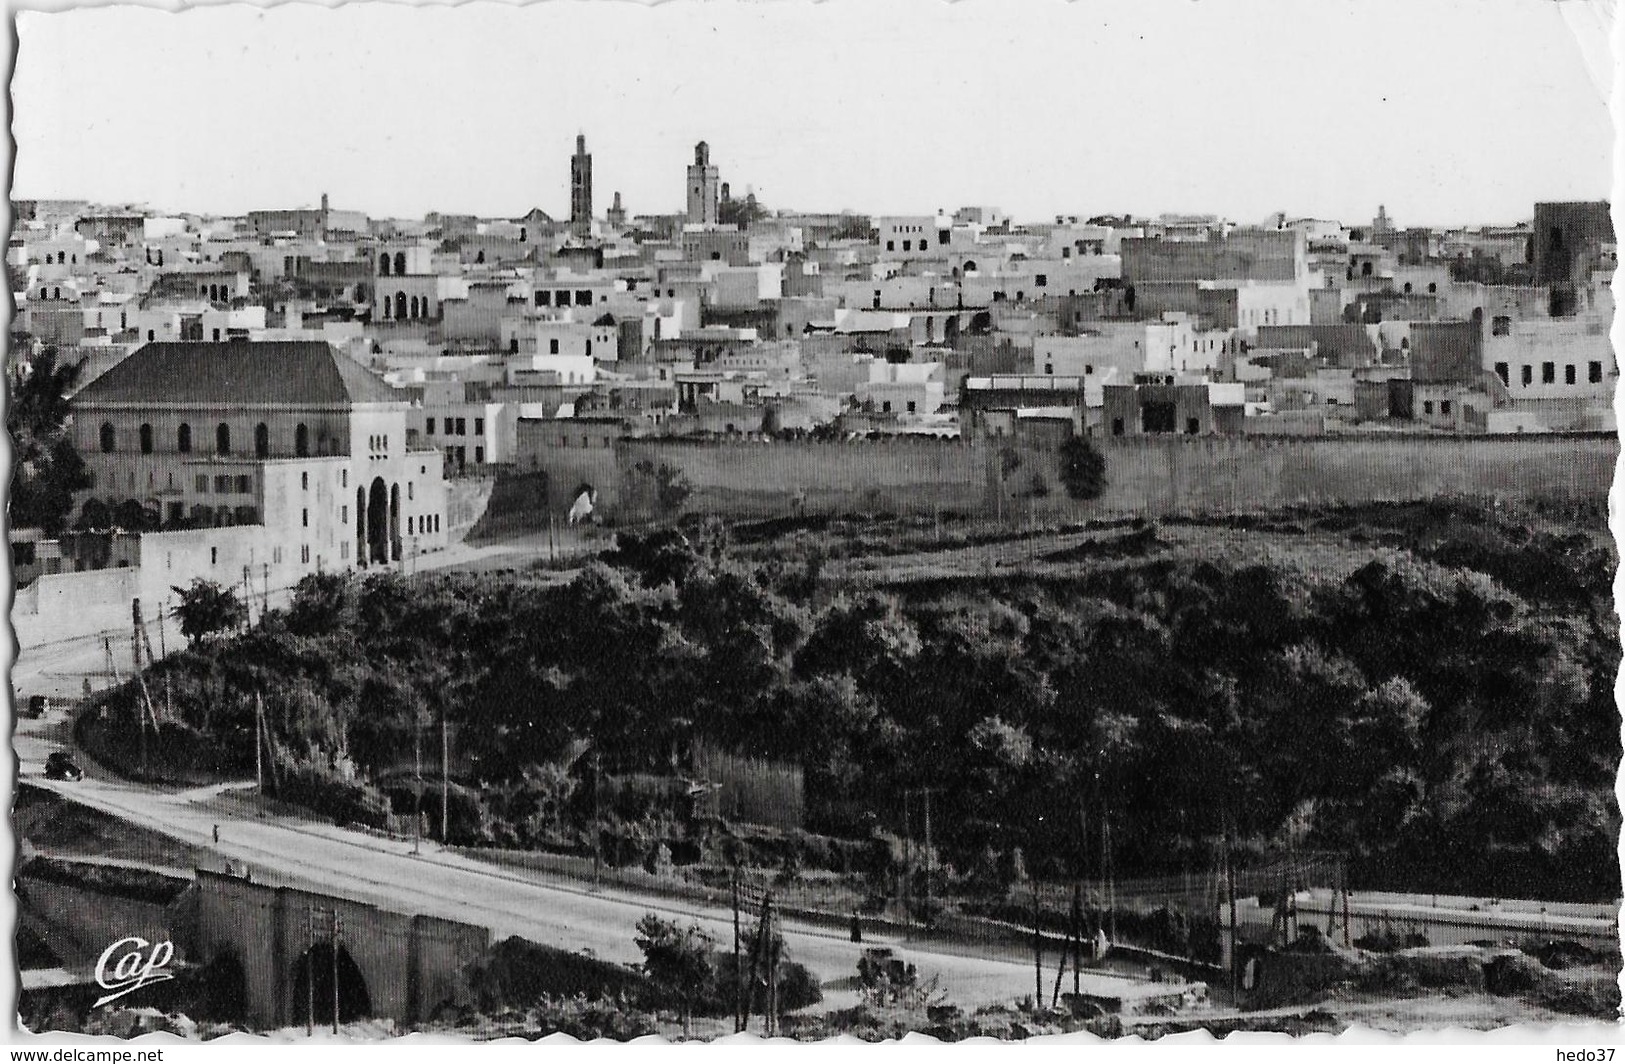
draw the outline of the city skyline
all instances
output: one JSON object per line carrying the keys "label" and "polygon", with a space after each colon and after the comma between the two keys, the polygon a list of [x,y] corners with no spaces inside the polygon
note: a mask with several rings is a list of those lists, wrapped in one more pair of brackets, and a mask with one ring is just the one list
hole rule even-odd
{"label": "city skyline", "polygon": [[[680,213],[683,170],[700,139],[737,197],[752,188],[767,208],[913,215],[984,203],[1031,222],[1055,215],[1205,213],[1251,224],[1273,213],[1363,222],[1382,204],[1398,225],[1499,224],[1525,219],[1530,201],[1607,198],[1613,137],[1598,66],[1597,9],[1585,4],[1498,3],[1429,5],[1396,21],[1389,5],[1333,6],[1289,29],[1274,4],[1021,6],[902,4],[862,19],[854,5],[578,5],[515,9],[197,9],[182,16],[131,8],[19,14],[19,53],[14,81],[15,196],[143,203],[159,209],[227,215],[314,203],[325,190],[335,206],[403,219],[438,212],[514,218],[533,208],[569,218],[569,158],[577,134],[587,134],[600,209],[619,190],[630,215]],[[117,87],[131,54],[172,70],[192,63],[196,78]],[[563,13],[571,39],[602,43],[571,53],[536,37]],[[803,41],[806,80],[789,79],[778,44]],[[1513,42],[1521,59],[1482,69],[1469,59]],[[1323,53],[1341,48],[1350,77],[1328,75]],[[1201,73],[1185,60],[1198,46],[1223,59]],[[1385,28],[1391,37],[1374,51],[1346,47]],[[1480,173],[1494,161],[1494,178],[1446,184],[1442,175]],[[135,153],[148,165],[134,169],[97,164]],[[682,63],[683,55],[720,52],[731,62]],[[228,93],[198,92],[197,84],[229,84]],[[848,47],[860,30],[877,49]],[[1539,94],[1548,106],[1517,106]]]}

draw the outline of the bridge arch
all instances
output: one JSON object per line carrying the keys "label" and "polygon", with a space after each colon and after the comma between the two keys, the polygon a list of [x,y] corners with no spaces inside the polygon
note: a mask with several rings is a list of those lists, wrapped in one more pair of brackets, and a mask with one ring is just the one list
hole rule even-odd
{"label": "bridge arch", "polygon": [[[374,1016],[374,1008],[365,977],[343,943],[337,946],[337,965],[334,960],[334,947],[328,942],[318,942],[301,953],[295,960],[291,974],[293,1019],[308,1022],[318,1028],[332,1023],[335,999],[337,1001],[340,1023],[346,1023]],[[335,997],[335,972],[337,977],[337,993]]]}

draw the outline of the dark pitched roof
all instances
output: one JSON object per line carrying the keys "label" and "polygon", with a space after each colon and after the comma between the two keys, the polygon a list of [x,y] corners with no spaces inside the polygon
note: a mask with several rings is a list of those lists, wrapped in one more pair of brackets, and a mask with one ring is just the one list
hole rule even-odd
{"label": "dark pitched roof", "polygon": [[156,402],[225,405],[254,404],[341,404],[405,401],[403,395],[362,365],[323,341],[224,342],[147,343],[72,397],[75,404]]}

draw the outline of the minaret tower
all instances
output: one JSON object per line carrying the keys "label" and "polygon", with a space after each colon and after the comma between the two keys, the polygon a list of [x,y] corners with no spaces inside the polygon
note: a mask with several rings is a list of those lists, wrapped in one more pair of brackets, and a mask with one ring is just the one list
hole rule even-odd
{"label": "minaret tower", "polygon": [[702,140],[695,146],[695,163],[688,167],[687,206],[686,221],[691,224],[715,225],[718,221],[719,179],[718,168],[710,164],[708,144]]}
{"label": "minaret tower", "polygon": [[591,236],[592,224],[592,156],[587,152],[584,135],[577,135],[576,150],[571,160],[571,231],[576,238],[585,240]]}

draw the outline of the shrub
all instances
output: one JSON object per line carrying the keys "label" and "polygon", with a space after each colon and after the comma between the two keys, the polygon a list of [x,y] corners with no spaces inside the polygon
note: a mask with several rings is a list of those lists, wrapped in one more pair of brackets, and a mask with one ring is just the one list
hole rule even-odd
{"label": "shrub", "polygon": [[653,1015],[635,1009],[625,998],[590,998],[583,994],[559,998],[544,996],[538,1004],[527,1013],[527,1019],[539,1029],[549,1033],[562,1033],[583,1041],[604,1038],[623,1041],[658,1033]]}
{"label": "shrub", "polygon": [[1069,497],[1078,500],[1090,500],[1099,497],[1105,487],[1105,458],[1086,437],[1074,436],[1061,445],[1059,476]]}
{"label": "shrub", "polygon": [[387,798],[375,787],[355,780],[345,779],[327,766],[306,762],[284,761],[279,762],[274,792],[279,799],[297,804],[342,823],[355,823],[379,829],[388,828],[390,820],[390,808]]}

